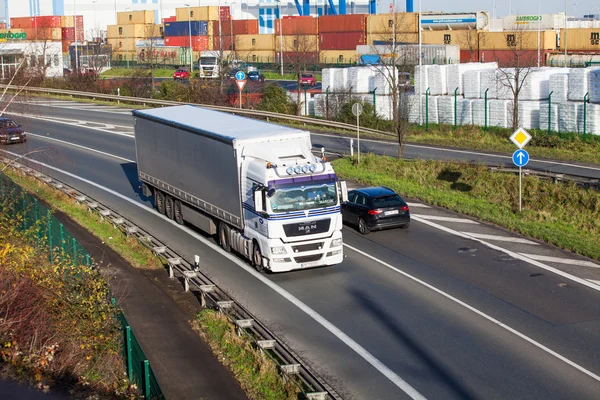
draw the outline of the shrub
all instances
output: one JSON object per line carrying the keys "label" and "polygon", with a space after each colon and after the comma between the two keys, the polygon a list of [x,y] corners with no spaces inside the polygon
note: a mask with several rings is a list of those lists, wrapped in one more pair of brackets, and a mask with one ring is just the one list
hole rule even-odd
{"label": "shrub", "polygon": [[287,95],[287,91],[276,83],[271,83],[264,86],[263,98],[257,108],[264,111],[268,111],[285,114],[296,114],[296,104],[290,101]]}

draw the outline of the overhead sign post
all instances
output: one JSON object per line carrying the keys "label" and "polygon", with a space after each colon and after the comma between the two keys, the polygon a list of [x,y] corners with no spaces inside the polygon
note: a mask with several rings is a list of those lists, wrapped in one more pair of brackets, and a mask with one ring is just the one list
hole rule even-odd
{"label": "overhead sign post", "polygon": [[246,74],[242,71],[237,71],[235,75],[236,81],[239,91],[239,108],[242,108],[242,93],[244,88],[246,84]]}
{"label": "overhead sign post", "polygon": [[510,136],[510,140],[519,148],[513,154],[512,159],[514,164],[519,167],[519,211],[522,211],[522,167],[526,165],[529,161],[529,153],[523,149],[529,142],[533,138],[524,128],[519,128]]}
{"label": "overhead sign post", "polygon": [[363,111],[363,107],[361,103],[354,103],[352,107],[352,111],[355,116],[356,116],[357,120],[357,150],[358,164],[360,164],[360,133],[359,122],[359,118]]}

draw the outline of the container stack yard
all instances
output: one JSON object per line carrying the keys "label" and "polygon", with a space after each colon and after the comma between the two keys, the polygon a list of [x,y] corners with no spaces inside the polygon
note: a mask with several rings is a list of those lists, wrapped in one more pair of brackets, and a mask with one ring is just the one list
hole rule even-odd
{"label": "container stack yard", "polygon": [[155,11],[132,11],[130,12],[121,12],[117,13],[117,25],[111,25],[107,26],[107,43],[112,46],[112,54],[113,60],[124,61],[137,61],[137,53],[136,44],[140,41],[151,41],[157,46],[162,44],[163,29],[163,25],[154,23],[155,19]]}

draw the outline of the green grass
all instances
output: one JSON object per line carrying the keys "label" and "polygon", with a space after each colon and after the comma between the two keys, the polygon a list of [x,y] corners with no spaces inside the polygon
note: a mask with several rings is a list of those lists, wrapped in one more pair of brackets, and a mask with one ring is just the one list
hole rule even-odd
{"label": "green grass", "polygon": [[297,388],[289,381],[285,383],[280,377],[274,363],[267,361],[268,359],[256,349],[253,348],[250,339],[243,335],[238,337],[235,328],[224,314],[209,310],[203,310],[193,323],[194,328],[200,332],[210,345],[214,353],[218,355],[220,361],[226,365],[235,375],[249,398],[253,400],[282,400],[287,399],[292,400],[298,398]]}
{"label": "green grass", "polygon": [[[283,77],[279,72],[272,71],[262,71],[265,77],[265,79],[272,80],[288,80],[297,81],[297,75],[292,73],[284,73]],[[315,73],[315,76],[318,82],[322,81],[321,80],[321,74],[319,73]]]}
{"label": "green grass", "polygon": [[[132,76],[135,72],[144,71],[150,71],[148,70],[142,70],[135,68],[112,68],[101,73],[101,77],[128,77]],[[154,71],[154,77],[168,77],[172,79],[175,68],[155,68]]]}
{"label": "green grass", "polygon": [[523,212],[518,212],[518,176],[510,173],[491,172],[485,166],[435,161],[409,161],[365,154],[361,159],[361,164],[357,166],[354,160],[343,158],[334,161],[335,170],[340,177],[369,185],[386,185],[404,196],[439,206],[495,224],[532,238],[540,240],[600,261],[600,191],[582,189],[571,183],[556,183],[531,176],[523,176]]}

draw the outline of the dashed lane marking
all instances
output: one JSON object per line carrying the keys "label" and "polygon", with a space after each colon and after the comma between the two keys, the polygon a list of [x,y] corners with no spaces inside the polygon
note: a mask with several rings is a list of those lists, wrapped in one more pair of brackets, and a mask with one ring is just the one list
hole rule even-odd
{"label": "dashed lane marking", "polygon": [[534,245],[540,245],[537,243],[523,238],[504,236],[492,235],[479,233],[465,232],[459,232],[461,233],[475,238],[496,241],[519,243]]}
{"label": "dashed lane marking", "polygon": [[590,261],[573,259],[563,258],[548,256],[530,254],[522,253],[518,253],[526,257],[539,261],[552,262],[565,264],[596,268],[600,268],[600,266]]}
{"label": "dashed lane marking", "polygon": [[469,219],[462,218],[450,217],[439,216],[429,215],[413,214],[413,216],[415,216],[428,220],[430,220],[448,222],[462,223],[471,224],[475,224],[479,225],[479,222],[474,221]]}

